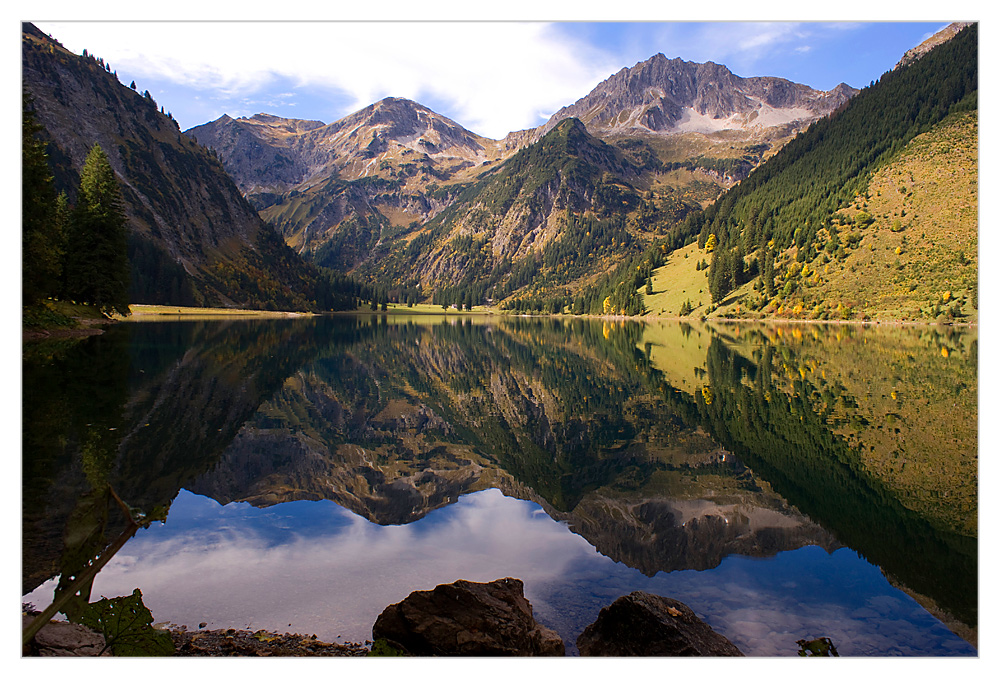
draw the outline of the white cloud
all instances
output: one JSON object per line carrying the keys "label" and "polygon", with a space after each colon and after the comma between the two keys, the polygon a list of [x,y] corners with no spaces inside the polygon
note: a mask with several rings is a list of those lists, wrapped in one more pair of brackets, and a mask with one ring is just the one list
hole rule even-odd
{"label": "white cloud", "polygon": [[786,59],[812,52],[835,37],[840,40],[848,32],[859,28],[861,24],[845,22],[758,22],[728,22],[637,24],[630,28],[627,48],[623,51],[640,61],[660,51],[670,58],[676,57],[700,63],[710,61],[725,65],[738,74],[744,76],[772,75],[760,70],[780,59]]}
{"label": "white cloud", "polygon": [[[369,637],[372,624],[384,607],[401,600],[412,591],[462,579],[483,582],[511,576],[525,581],[527,598],[534,596],[533,589],[563,580],[571,563],[580,559],[602,560],[593,547],[562,524],[553,521],[533,503],[503,496],[499,490],[492,489],[464,496],[434,519],[401,526],[377,526],[338,507],[331,510],[341,519],[332,527],[300,536],[292,526],[287,540],[274,540],[274,533],[256,534],[263,517],[280,518],[281,506],[258,511],[235,505],[223,507],[183,490],[174,503],[174,509],[194,509],[218,521],[169,536],[158,523],[137,535],[95,579],[92,599],[129,594],[135,586],[141,589],[145,604],[156,613],[157,620],[193,626],[205,620],[212,627],[244,627],[315,633],[328,642],[340,634],[359,641]],[[50,581],[24,598],[42,609],[50,602],[55,582]]]}
{"label": "white cloud", "polygon": [[273,86],[286,92],[290,81],[301,94],[339,99],[342,108],[324,119],[329,122],[389,95],[439,103],[437,108],[474,132],[497,138],[512,130],[535,126],[560,107],[576,100],[600,82],[611,70],[609,56],[598,49],[575,40],[542,23],[383,22],[272,22],[244,23],[146,22],[103,23],[39,22],[39,27],[78,53],[85,48],[107,60],[115,68],[226,97],[251,98]]}
{"label": "white cloud", "polygon": [[767,24],[734,24],[735,32],[738,36],[737,47],[739,52],[755,52],[802,38],[805,34],[798,23],[771,23]]}

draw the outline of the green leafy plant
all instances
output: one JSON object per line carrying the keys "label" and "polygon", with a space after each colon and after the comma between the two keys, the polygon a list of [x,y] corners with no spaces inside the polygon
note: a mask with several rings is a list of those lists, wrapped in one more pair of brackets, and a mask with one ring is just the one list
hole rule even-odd
{"label": "green leafy plant", "polygon": [[400,657],[405,656],[405,653],[393,643],[384,638],[374,640],[371,648],[368,653],[368,657]]}
{"label": "green leafy plant", "polygon": [[141,591],[137,587],[131,595],[108,599],[103,597],[98,601],[88,604],[80,617],[80,622],[103,635],[106,643],[105,650],[116,656],[168,656],[174,654],[174,646],[169,633],[152,628],[153,616],[147,607],[143,604]]}
{"label": "green leafy plant", "polygon": [[799,647],[798,655],[804,657],[839,657],[837,650],[831,639],[827,637],[821,637],[809,641],[803,640],[796,641]]}
{"label": "green leafy plant", "polygon": [[[65,553],[63,559],[63,577],[57,586],[53,602],[27,626],[22,631],[22,646],[28,645],[40,629],[60,611],[64,613],[70,621],[85,624],[84,619],[92,614],[92,605],[88,601],[94,577],[139,529],[147,527],[154,521],[165,521],[167,508],[158,505],[146,513],[134,509],[125,504],[109,485],[105,484],[86,497],[84,502],[73,512],[75,516],[67,530]],[[109,545],[100,551],[95,558],[91,556],[100,546],[107,518],[108,503],[112,501],[121,509],[128,522],[126,529]],[[95,469],[100,465],[92,464]]]}

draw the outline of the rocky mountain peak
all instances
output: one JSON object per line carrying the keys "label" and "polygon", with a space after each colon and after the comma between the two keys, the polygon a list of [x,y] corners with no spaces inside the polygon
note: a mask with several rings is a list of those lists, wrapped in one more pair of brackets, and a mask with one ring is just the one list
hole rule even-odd
{"label": "rocky mountain peak", "polygon": [[826,93],[781,78],[769,77],[741,78],[721,64],[688,62],[678,58],[669,59],[660,53],[632,67],[620,70],[599,85],[585,97],[557,112],[541,130],[542,135],[567,116],[580,118],[592,133],[642,133],[671,134],[685,132],[713,132],[721,130],[778,127],[794,121],[807,122],[833,111],[857,91],[844,84]]}
{"label": "rocky mountain peak", "polygon": [[294,134],[320,128],[326,125],[323,121],[313,120],[289,119],[266,113],[258,113],[249,118],[242,118],[239,120],[269,127],[278,133],[285,133]]}
{"label": "rocky mountain peak", "polygon": [[367,154],[387,152],[389,142],[394,142],[403,147],[432,156],[467,156],[471,154],[477,156],[483,153],[486,140],[465,129],[457,123],[420,104],[404,98],[388,97],[354,113],[329,126],[324,133],[337,138],[344,134],[360,143],[364,141]]}

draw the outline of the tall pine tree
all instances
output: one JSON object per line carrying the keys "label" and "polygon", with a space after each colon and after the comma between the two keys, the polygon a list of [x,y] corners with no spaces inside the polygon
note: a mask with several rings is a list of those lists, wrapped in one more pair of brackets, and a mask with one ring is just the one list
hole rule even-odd
{"label": "tall pine tree", "polygon": [[66,273],[67,297],[91,304],[107,315],[115,312],[128,316],[129,263],[127,256],[127,224],[118,183],[107,157],[96,143],[89,153],[82,171],[77,205],[73,211],[67,247]]}
{"label": "tall pine tree", "polygon": [[48,165],[44,143],[35,136],[44,129],[36,122],[29,95],[25,91],[22,103],[22,303],[27,305],[58,293],[62,270],[64,225],[61,219],[63,213],[58,209],[52,172]]}

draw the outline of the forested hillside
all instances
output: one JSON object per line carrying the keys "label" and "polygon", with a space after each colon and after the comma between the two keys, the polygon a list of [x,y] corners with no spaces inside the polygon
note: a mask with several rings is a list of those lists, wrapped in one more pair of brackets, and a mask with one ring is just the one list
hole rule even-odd
{"label": "forested hillside", "polygon": [[44,145],[55,193],[64,192],[69,208],[79,202],[80,171],[88,154],[96,143],[103,149],[119,185],[128,234],[127,248],[131,272],[128,302],[294,309],[331,308],[339,303],[326,274],[300,260],[260,218],[240,194],[216,157],[181,131],[173,117],[146,92],[120,83],[110,64],[95,55],[76,56],[28,23],[22,34],[23,77],[31,111],[40,128],[34,133]]}
{"label": "forested hillside", "polygon": [[[330,125],[261,115],[248,119],[223,118],[193,130],[214,147],[199,146],[147,92],[121,84],[111,66],[95,55],[76,56],[26,23],[22,43],[24,81],[53,177],[52,188],[65,193],[63,212],[75,206],[83,159],[98,142],[118,180],[129,229],[130,302],[310,309],[350,309],[364,302],[426,302],[463,308],[489,304],[501,310],[627,315],[652,312],[761,317],[972,319],[976,318],[978,37],[977,24],[946,29],[940,39],[860,92],[843,85],[825,94],[787,81],[740,79],[724,68],[656,57],[618,73],[560,115],[577,111],[588,123],[572,116],[493,142],[412,101],[389,97]],[[863,309],[850,298],[862,283],[876,305]],[[655,272],[666,267],[694,266],[696,275]],[[789,142],[802,125],[832,110]]]}
{"label": "forested hillside", "polygon": [[[973,115],[977,107],[977,30],[975,24],[917,60],[888,73],[827,118],[819,120],[703,211],[690,192],[670,194],[649,177],[664,169],[653,153],[641,153],[644,142],[610,146],[590,136],[582,124],[570,118],[462,192],[453,205],[401,243],[372,258],[360,271],[374,279],[388,279],[407,271],[453,285],[437,288],[435,303],[479,304],[489,299],[513,310],[631,315],[647,311],[645,300],[655,292],[665,295],[682,314],[694,313],[694,303],[674,298],[680,291],[653,289],[653,274],[675,250],[698,238],[696,257],[683,263],[702,275],[712,303],[697,314],[847,318],[974,319],[977,304],[975,270],[977,194],[975,125],[954,116]],[[907,152],[913,155],[916,138],[955,171],[935,180],[942,167],[936,161],[908,169],[907,206],[884,206],[881,189],[870,191],[874,177]],[[877,302],[868,308],[858,307],[856,291],[861,280],[872,288],[866,298]],[[960,201],[945,210],[932,209],[927,200],[943,199],[945,194]],[[873,243],[882,225],[890,231],[879,244]],[[873,254],[863,259],[855,253],[862,244]]]}
{"label": "forested hillside", "polygon": [[899,154],[914,137],[929,131],[951,113],[977,109],[978,35],[975,24],[912,64],[887,73],[852,99],[843,109],[817,122],[736,187],[725,193],[700,216],[699,246],[713,244],[709,280],[713,301],[720,302],[730,291],[761,273],[765,295],[774,295],[774,256],[793,247],[798,264],[811,263],[827,248],[832,255],[843,251],[840,234],[846,221],[836,215],[866,191],[873,172]]}
{"label": "forested hillside", "polygon": [[[673,231],[687,213],[701,208],[696,199],[676,192],[643,190],[643,168],[616,148],[592,137],[577,119],[566,119],[536,143],[521,150],[502,165],[486,172],[480,180],[465,187],[450,206],[426,224],[400,231],[394,239],[382,238],[356,271],[368,280],[435,281],[435,304],[483,304],[489,299],[502,308],[559,312],[572,306],[594,279],[642,252],[655,238]],[[580,300],[579,311],[601,313],[602,298],[593,305]]]}

